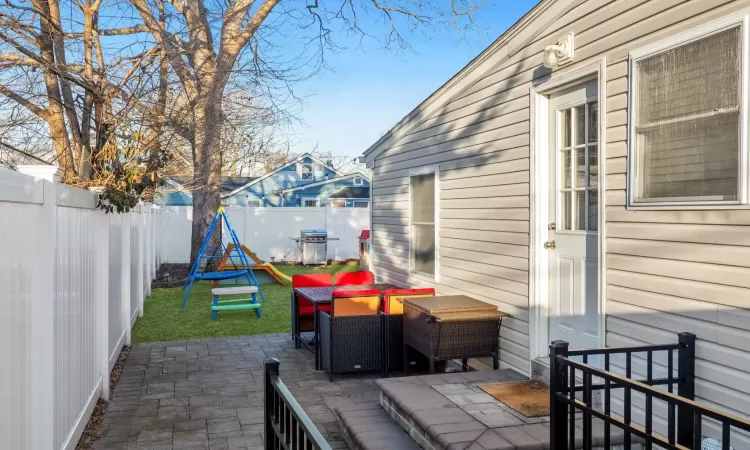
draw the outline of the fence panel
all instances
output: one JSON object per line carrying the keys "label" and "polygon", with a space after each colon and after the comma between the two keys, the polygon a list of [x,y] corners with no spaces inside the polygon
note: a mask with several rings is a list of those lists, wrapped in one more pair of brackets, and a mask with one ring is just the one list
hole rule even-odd
{"label": "fence panel", "polygon": [[142,285],[142,271],[141,267],[142,249],[142,243],[143,237],[140,232],[141,228],[140,224],[141,220],[139,213],[136,208],[131,214],[130,233],[130,243],[131,287],[130,291],[131,295],[130,302],[130,315],[131,325],[134,324],[139,313],[141,300],[143,294]]}
{"label": "fence panel", "polygon": [[117,358],[126,338],[126,327],[121,309],[123,294],[122,284],[123,276],[122,258],[121,254],[123,245],[123,219],[121,214],[109,214],[109,273],[108,296],[108,364],[111,370]]}
{"label": "fence panel", "polygon": [[[0,334],[4,342],[0,349],[0,383],[0,397],[3,405],[0,409],[0,448],[15,449],[31,448],[33,442],[29,430],[45,418],[33,416],[32,389],[34,380],[32,376],[35,325],[34,302],[41,293],[42,277],[38,269],[44,245],[42,219],[43,183],[34,182],[33,178],[8,171],[0,171]],[[45,306],[50,308],[54,305],[50,297]]]}
{"label": "fence panel", "polygon": [[[226,209],[227,215],[241,242],[250,248],[262,259],[269,261],[282,261],[299,262],[301,255],[296,243],[289,238],[299,236],[302,229],[328,229],[330,237],[339,238],[328,243],[328,259],[342,260],[359,258],[358,237],[363,229],[369,229],[369,208],[268,208],[232,207]],[[192,217],[192,207],[181,207],[169,206],[164,208],[164,217],[158,242],[161,261],[168,263],[189,263]],[[223,237],[225,243],[229,243],[230,239],[225,233]]]}
{"label": "fence panel", "polygon": [[98,246],[107,244],[95,240],[94,215],[104,213],[95,209],[95,199],[91,193],[59,185],[58,190],[56,269],[56,295],[54,300],[55,320],[55,365],[55,448],[63,448],[70,441],[83,419],[80,412],[92,409],[100,392],[102,383],[97,352],[97,276],[102,276],[107,272],[96,266]]}

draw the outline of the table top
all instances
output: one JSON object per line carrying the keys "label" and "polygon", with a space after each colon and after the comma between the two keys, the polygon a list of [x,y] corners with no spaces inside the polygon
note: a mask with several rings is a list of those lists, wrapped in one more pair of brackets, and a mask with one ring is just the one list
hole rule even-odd
{"label": "table top", "polygon": [[366,290],[375,289],[380,290],[382,295],[385,290],[394,289],[399,289],[399,287],[389,284],[375,284],[373,285],[361,285],[339,286],[312,287],[298,288],[293,289],[295,293],[304,297],[312,303],[330,303],[332,300],[332,294],[334,290],[347,290],[351,291],[360,290]]}
{"label": "table top", "polygon": [[438,315],[442,315],[450,313],[484,313],[488,312],[492,313],[499,312],[496,306],[464,295],[452,295],[448,296],[420,297],[408,298],[404,298],[404,303],[412,306],[431,314]]}

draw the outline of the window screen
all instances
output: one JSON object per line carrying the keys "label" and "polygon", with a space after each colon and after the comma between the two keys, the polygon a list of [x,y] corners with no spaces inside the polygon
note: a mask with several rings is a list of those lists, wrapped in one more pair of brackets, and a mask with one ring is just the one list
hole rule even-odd
{"label": "window screen", "polygon": [[411,240],[412,272],[434,277],[435,271],[435,173],[413,176],[410,180],[411,204]]}
{"label": "window screen", "polygon": [[635,124],[637,152],[636,178],[638,182],[635,202],[669,201],[738,200],[738,172],[740,121],[740,92],[741,28],[738,26],[637,61],[635,65],[636,81],[636,101]]}

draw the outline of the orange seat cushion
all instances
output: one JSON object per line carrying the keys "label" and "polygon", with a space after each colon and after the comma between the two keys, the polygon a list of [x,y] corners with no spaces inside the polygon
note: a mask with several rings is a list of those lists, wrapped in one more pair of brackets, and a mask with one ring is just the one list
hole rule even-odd
{"label": "orange seat cushion", "polygon": [[405,298],[431,297],[435,295],[435,290],[432,288],[425,288],[423,289],[402,289],[388,290],[385,292],[384,299],[383,310],[386,314],[397,315],[403,315],[403,302]]}

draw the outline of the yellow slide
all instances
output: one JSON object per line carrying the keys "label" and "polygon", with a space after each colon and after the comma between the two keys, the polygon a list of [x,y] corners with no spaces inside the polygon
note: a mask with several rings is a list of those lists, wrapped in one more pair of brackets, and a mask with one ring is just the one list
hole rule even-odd
{"label": "yellow slide", "polygon": [[277,268],[270,263],[266,261],[263,265],[268,267],[273,273],[274,274],[279,277],[290,283],[291,283],[292,279],[291,277],[278,270]]}
{"label": "yellow slide", "polygon": [[[250,264],[253,271],[263,271],[267,273],[278,283],[283,285],[287,284],[291,285],[292,278],[280,271],[270,263],[264,262],[259,258],[247,247],[241,244],[243,250],[254,264]],[[237,270],[236,264],[230,256],[231,253],[235,247],[234,244],[230,243],[227,248],[218,266],[218,271],[224,271]]]}

